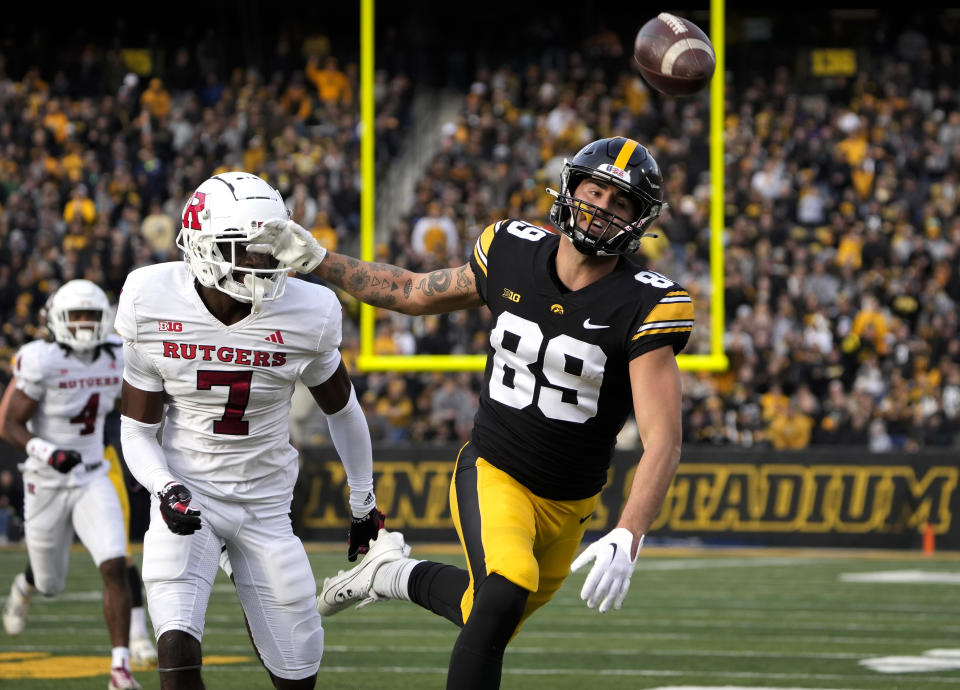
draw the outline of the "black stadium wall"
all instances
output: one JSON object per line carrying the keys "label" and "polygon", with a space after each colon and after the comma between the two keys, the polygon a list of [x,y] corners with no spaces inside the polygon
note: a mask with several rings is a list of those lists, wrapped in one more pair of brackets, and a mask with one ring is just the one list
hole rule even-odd
{"label": "black stadium wall", "polygon": [[[865,449],[835,447],[789,452],[687,446],[663,507],[649,534],[650,543],[682,542],[721,545],[897,548],[918,549],[925,529],[932,528],[938,549],[960,549],[960,531],[954,519],[960,507],[957,488],[960,474],[956,453],[870,454]],[[410,541],[456,541],[448,504],[448,487],[458,447],[429,447],[415,448],[376,448],[374,468],[378,503],[388,516],[386,527],[403,531]],[[343,540],[348,522],[345,472],[332,448],[306,449],[293,508],[296,532],[305,540]],[[602,533],[614,527],[632,480],[638,453],[617,452],[599,506],[589,524],[590,533]]]}

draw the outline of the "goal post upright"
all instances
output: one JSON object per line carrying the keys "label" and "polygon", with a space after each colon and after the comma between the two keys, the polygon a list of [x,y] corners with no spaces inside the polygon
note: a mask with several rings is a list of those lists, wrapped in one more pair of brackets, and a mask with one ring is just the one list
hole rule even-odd
{"label": "goal post upright", "polygon": [[[724,294],[724,175],[723,164],[725,18],[724,0],[710,0],[710,36],[716,55],[715,73],[710,85],[710,169],[712,190],[710,205],[710,354],[679,354],[677,358],[679,369],[687,371],[724,371],[730,366],[723,348],[725,315]],[[375,50],[375,0],[360,0],[360,97],[361,119],[361,259],[372,262],[375,257],[375,107],[374,94]],[[356,364],[360,371],[424,372],[483,371],[486,360],[486,355],[377,355],[374,350],[375,324],[375,307],[362,303],[360,310],[360,351]]]}

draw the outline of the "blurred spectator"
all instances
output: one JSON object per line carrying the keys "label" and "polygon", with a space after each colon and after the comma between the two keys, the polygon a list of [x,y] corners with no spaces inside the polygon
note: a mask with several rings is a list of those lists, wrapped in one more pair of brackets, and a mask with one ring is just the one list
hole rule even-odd
{"label": "blurred spectator", "polygon": [[148,87],[141,95],[140,102],[154,120],[162,120],[169,114],[171,107],[171,97],[168,91],[164,88],[162,79],[155,77],[150,80]]}
{"label": "blurred spectator", "polygon": [[64,207],[63,214],[63,219],[69,224],[79,221],[85,226],[91,226],[96,219],[97,215],[96,207],[92,199],[89,197],[88,190],[85,184],[79,184],[72,189],[71,198]]}
{"label": "blurred spectator", "polygon": [[306,184],[299,182],[293,187],[293,193],[286,197],[285,203],[292,220],[307,228],[312,228],[317,215],[318,207],[317,201],[310,195]]}
{"label": "blurred spectator", "polygon": [[892,440],[887,431],[885,422],[883,418],[875,418],[870,422],[869,426],[868,447],[871,453],[884,453],[893,451],[895,448]]}
{"label": "blurred spectator", "polygon": [[447,376],[443,378],[438,389],[433,393],[430,404],[430,424],[439,431],[442,438],[447,441],[460,443],[465,442],[469,439],[476,407],[476,399],[471,395],[468,381],[465,375],[455,376]]}
{"label": "blurred spectator", "polygon": [[769,430],[769,438],[774,449],[781,450],[801,450],[809,446],[814,422],[813,418],[800,410],[795,401],[790,400],[785,407],[779,404],[770,423]]}
{"label": "blurred spectator", "polygon": [[459,249],[459,240],[456,226],[452,219],[442,212],[440,203],[432,200],[427,206],[426,214],[417,219],[413,226],[411,234],[411,248],[427,263],[432,263],[436,260],[445,261],[448,256],[457,256]]}
{"label": "blurred spectator", "polygon": [[375,408],[376,413],[384,418],[389,425],[389,433],[386,441],[393,443],[403,442],[409,440],[411,431],[410,426],[413,417],[414,405],[407,391],[405,380],[401,377],[394,375],[388,380],[385,393],[378,398]]}
{"label": "blurred spectator", "polygon": [[345,73],[339,69],[339,61],[335,56],[329,55],[321,62],[324,66],[320,67],[320,60],[316,57],[308,58],[306,69],[306,76],[316,86],[318,99],[325,104],[335,104],[350,105],[353,101],[353,90]]}
{"label": "blurred spectator", "polygon": [[316,215],[313,226],[310,230],[312,234],[322,246],[331,251],[337,251],[339,244],[339,234],[335,228],[330,224],[329,214],[325,211],[319,211]]}
{"label": "blurred spectator", "polygon": [[141,235],[148,243],[158,262],[174,259],[175,246],[174,242],[178,230],[170,216],[163,212],[159,202],[154,202],[151,206],[150,213],[143,220],[141,224]]}

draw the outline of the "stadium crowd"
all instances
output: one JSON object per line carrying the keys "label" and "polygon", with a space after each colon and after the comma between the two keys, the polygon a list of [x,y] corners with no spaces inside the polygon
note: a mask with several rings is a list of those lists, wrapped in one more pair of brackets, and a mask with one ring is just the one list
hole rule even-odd
{"label": "stadium crowd", "polygon": [[[960,153],[958,29],[945,23],[934,36],[907,27],[875,33],[865,68],[854,78],[830,81],[827,89],[803,89],[788,64],[770,64],[769,72],[728,90],[725,121],[725,348],[732,364],[724,374],[685,373],[685,441],[797,449],[813,444],[859,444],[878,451],[957,445],[960,420],[960,217],[957,213]],[[54,288],[75,276],[94,280],[115,300],[129,270],[179,256],[174,244],[184,195],[214,172],[244,168],[277,185],[295,218],[329,247],[357,254],[359,226],[358,67],[353,55],[338,55],[327,37],[313,35],[297,46],[281,35],[266,66],[230,69],[200,49],[177,48],[152,61],[140,77],[119,50],[86,46],[49,75],[35,67],[11,74],[0,55],[0,353],[6,366],[17,347],[39,335],[39,311]],[[592,138],[629,134],[649,145],[665,174],[668,208],[641,260],[689,288],[698,306],[697,327],[686,352],[709,352],[709,97],[672,100],[653,94],[630,67],[622,37],[604,29],[583,39],[579,49],[551,50],[521,62],[477,63],[457,118],[443,126],[441,150],[416,185],[412,207],[377,249],[380,258],[416,270],[463,263],[483,226],[500,218],[520,217],[545,223],[563,159]],[[479,375],[362,373],[352,371],[376,443],[453,442],[466,439],[480,383]],[[483,353],[489,326],[486,309],[414,320],[387,312],[377,314],[375,348],[381,354]],[[377,151],[381,169],[402,148],[413,94],[412,79],[401,70],[377,73]],[[299,443],[324,443],[322,431],[309,420],[295,420]],[[345,323],[343,354],[350,365],[359,345],[357,329]],[[622,444],[636,444],[628,421]],[[348,315],[359,306],[343,297]]]}
{"label": "stadium crowd", "polygon": [[[732,365],[723,374],[689,373],[685,376],[685,441],[798,450],[813,444],[862,445],[874,452],[956,446],[960,427],[960,217],[957,212],[960,159],[960,104],[957,97],[956,24],[946,23],[931,37],[911,25],[874,33],[868,68],[847,80],[825,80],[829,89],[803,90],[788,67],[781,64],[727,92],[725,123],[725,349]],[[661,237],[647,245],[643,261],[689,288],[698,305],[698,325],[686,352],[709,353],[709,202],[708,99],[662,100],[624,65],[622,41],[614,33],[598,32],[558,67],[539,63],[490,66],[477,71],[460,116],[443,130],[443,149],[419,184],[415,205],[391,238],[390,260],[415,269],[461,262],[484,224],[504,217],[546,220],[551,200],[543,188],[556,185],[562,157],[589,139],[631,132],[648,144],[664,171],[669,209],[660,222]],[[444,334],[449,352],[482,352],[482,312],[462,323],[418,324],[384,315],[378,342],[385,352],[436,352],[430,332]],[[433,245],[417,242],[416,224],[438,216],[458,229],[452,240],[436,220]],[[636,443],[628,423],[621,444]]]}

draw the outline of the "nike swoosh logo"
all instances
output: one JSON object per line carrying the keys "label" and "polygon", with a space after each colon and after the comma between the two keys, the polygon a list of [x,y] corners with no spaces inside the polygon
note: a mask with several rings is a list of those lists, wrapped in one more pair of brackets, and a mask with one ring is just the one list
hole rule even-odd
{"label": "nike swoosh logo", "polygon": [[617,551],[617,545],[615,544],[610,544],[613,550],[613,553],[611,557],[611,562],[615,559]]}
{"label": "nike swoosh logo", "polygon": [[588,317],[583,323],[583,329],[602,329],[609,328],[609,325],[599,325],[590,323],[590,319]]}
{"label": "nike swoosh logo", "polygon": [[586,516],[582,517],[579,521],[580,524],[582,524],[589,519],[595,514],[591,513]]}

